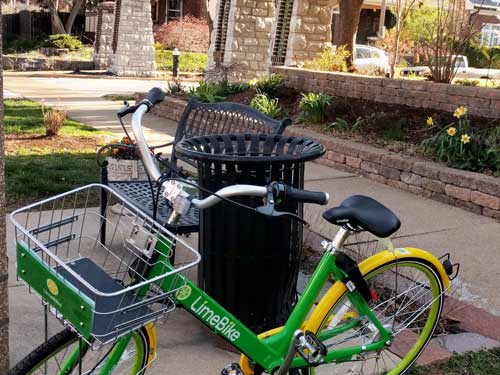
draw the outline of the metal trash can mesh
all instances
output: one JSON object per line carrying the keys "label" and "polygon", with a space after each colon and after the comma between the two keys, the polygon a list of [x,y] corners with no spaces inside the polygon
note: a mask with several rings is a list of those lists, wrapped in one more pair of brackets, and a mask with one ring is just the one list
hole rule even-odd
{"label": "metal trash can mesh", "polygon": [[[243,322],[256,332],[262,332],[281,325],[286,321],[296,300],[296,287],[302,249],[302,224],[288,218],[270,218],[225,202],[218,205],[200,212],[199,250],[203,258],[199,271],[199,285]],[[198,162],[199,184],[210,191],[215,191],[228,185],[243,184],[266,185],[273,181],[282,181],[296,188],[303,188],[304,178],[304,162],[318,157],[324,153],[324,147],[317,142],[299,138],[271,135],[216,135],[192,138],[179,143],[176,151]],[[303,211],[302,205],[294,201],[285,201],[276,206],[276,210],[291,212],[301,216]],[[236,201],[256,208],[264,203],[261,197],[236,197]],[[209,195],[201,192],[202,197]]]}

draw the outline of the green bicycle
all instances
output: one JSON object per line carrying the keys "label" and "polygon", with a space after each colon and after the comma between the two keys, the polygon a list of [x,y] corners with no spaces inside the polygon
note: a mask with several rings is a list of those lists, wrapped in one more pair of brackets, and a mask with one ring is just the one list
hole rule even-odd
{"label": "green bicycle", "polygon": [[[295,374],[402,374],[415,362],[430,340],[439,321],[445,291],[449,288],[451,275],[458,272],[448,257],[441,260],[422,250],[411,248],[387,249],[358,263],[342,251],[344,243],[353,232],[366,231],[378,237],[387,238],[399,229],[400,220],[388,209],[369,197],[353,196],[323,214],[324,219],[341,227],[334,239],[323,243],[325,251],[285,325],[257,335],[191,281],[184,273],[200,261],[199,254],[184,241],[166,230],[120,196],[103,185],[92,184],[15,211],[10,217],[16,228],[18,276],[40,295],[46,305],[68,328],[49,339],[9,371],[9,375],[34,374],[130,374],[144,374],[153,363],[157,339],[154,323],[177,307],[183,308],[241,351],[240,363],[228,365],[221,374]],[[276,182],[268,186],[236,185],[224,188],[204,199],[193,199],[179,180],[168,180],[163,185],[166,197],[175,209],[169,221],[176,221],[193,205],[203,209],[235,196],[249,195],[264,197],[265,207],[260,213],[272,212],[274,201],[292,199],[306,203],[327,204],[328,194],[295,189]],[[148,172],[155,180],[160,177],[141,131],[142,116],[162,97],[154,90],[136,107],[132,123],[139,149]],[[92,207],[93,196],[101,193],[104,188],[109,194],[108,212],[103,213]],[[103,218],[111,241],[107,246],[99,241]],[[326,294],[316,303],[323,288],[331,280],[335,280]],[[171,256],[175,247],[175,263]]]}

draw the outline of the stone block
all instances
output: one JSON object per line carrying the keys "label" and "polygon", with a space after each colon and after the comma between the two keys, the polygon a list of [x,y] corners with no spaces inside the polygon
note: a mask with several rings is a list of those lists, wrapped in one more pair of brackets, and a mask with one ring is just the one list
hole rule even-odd
{"label": "stone block", "polygon": [[489,88],[483,88],[479,87],[481,88],[477,88],[476,95],[476,97],[481,98],[497,100],[497,101],[500,100],[500,90]]}
{"label": "stone block", "polygon": [[402,80],[401,83],[401,87],[408,90],[415,91],[426,91],[427,93],[428,83],[425,81],[420,81],[406,80]]}
{"label": "stone block", "polygon": [[421,186],[424,188],[433,192],[440,193],[444,193],[446,184],[440,181],[428,178],[423,177],[421,181]]}
{"label": "stone block", "polygon": [[445,191],[446,195],[450,196],[457,199],[467,202],[471,201],[471,190],[467,188],[464,188],[456,186],[451,184],[447,184],[445,187]]}
{"label": "stone block", "polygon": [[383,156],[385,156],[387,152],[384,150],[369,146],[364,145],[360,145],[359,152],[359,157],[364,160],[377,163],[380,163]]}
{"label": "stone block", "polygon": [[362,159],[355,157],[350,156],[346,156],[345,158],[345,162],[347,165],[357,169],[360,169],[361,167]]}
{"label": "stone block", "polygon": [[340,140],[336,140],[334,144],[332,146],[332,150],[336,151],[336,152],[351,156],[358,157],[359,151],[357,147],[354,143],[348,141]]}
{"label": "stone block", "polygon": [[408,191],[413,193],[427,198],[431,198],[432,192],[421,187],[410,185],[407,186],[407,191]]}
{"label": "stone block", "polygon": [[456,205],[456,199],[453,198],[444,194],[437,193],[432,191],[431,198],[442,203],[448,204],[451,205]]}
{"label": "stone block", "polygon": [[388,179],[386,182],[388,186],[390,186],[401,190],[408,191],[408,185],[405,183],[401,181],[397,181],[392,179]]}
{"label": "stone block", "polygon": [[403,81],[401,80],[396,79],[384,78],[385,79],[381,79],[382,86],[385,87],[397,89],[400,89]]}
{"label": "stone block", "polygon": [[434,163],[430,162],[415,162],[412,167],[412,172],[421,176],[428,177],[434,179],[439,179],[440,166]]}
{"label": "stone block", "polygon": [[328,155],[328,159],[333,161],[337,163],[346,163],[346,157],[344,154],[333,151],[329,151],[327,155]]}
{"label": "stone block", "polygon": [[366,177],[369,179],[382,184],[387,184],[387,180],[385,177],[375,173],[369,173]]}
{"label": "stone block", "polygon": [[398,169],[405,172],[410,172],[412,168],[414,161],[412,158],[404,155],[396,154],[387,154],[383,155],[381,160],[382,164]]}
{"label": "stone block", "polygon": [[500,211],[490,209],[486,207],[484,207],[482,211],[482,215],[493,218],[497,220],[500,220]]}
{"label": "stone block", "polygon": [[500,198],[484,193],[477,191],[472,191],[471,194],[471,202],[481,206],[486,207],[493,210],[500,210]]}
{"label": "stone block", "polygon": [[477,190],[497,197],[500,197],[500,179],[498,178],[493,177],[480,174],[478,174],[477,181]]}
{"label": "stone block", "polygon": [[409,185],[420,187],[422,186],[422,180],[423,178],[419,175],[412,173],[401,172],[400,177],[403,182]]}
{"label": "stone block", "polygon": [[477,178],[478,174],[473,172],[464,171],[456,169],[443,167],[439,173],[439,179],[443,182],[475,190],[477,187]]}
{"label": "stone block", "polygon": [[447,92],[452,95],[465,96],[470,97],[474,97],[477,95],[478,87],[459,85],[448,85],[448,89]]}

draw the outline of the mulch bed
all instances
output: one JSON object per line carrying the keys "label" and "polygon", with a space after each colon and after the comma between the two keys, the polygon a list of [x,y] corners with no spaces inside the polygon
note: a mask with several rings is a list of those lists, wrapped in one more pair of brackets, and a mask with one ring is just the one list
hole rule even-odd
{"label": "mulch bed", "polygon": [[102,138],[97,138],[85,136],[77,137],[71,136],[58,136],[48,137],[44,135],[25,135],[7,135],[5,138],[5,150],[7,154],[12,153],[19,148],[47,148],[60,151],[69,150],[97,149],[103,142]]}

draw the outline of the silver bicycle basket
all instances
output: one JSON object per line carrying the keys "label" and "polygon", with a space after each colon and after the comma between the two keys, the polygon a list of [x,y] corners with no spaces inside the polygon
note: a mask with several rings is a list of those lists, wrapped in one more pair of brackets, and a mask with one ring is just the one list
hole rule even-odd
{"label": "silver bicycle basket", "polygon": [[[56,317],[72,327],[86,340],[93,343],[105,344],[147,323],[154,322],[175,308],[175,293],[185,285],[185,272],[201,261],[198,252],[180,238],[168,231],[114,191],[103,185],[91,184],[45,200],[14,211],[9,218],[16,228],[17,273],[51,308]],[[99,201],[101,194],[108,194],[108,204],[101,212]]]}

